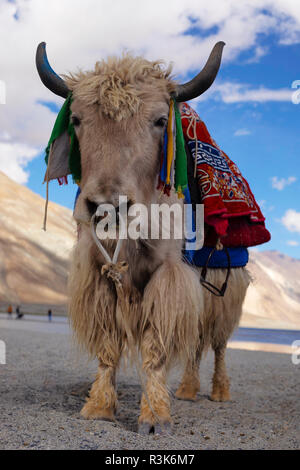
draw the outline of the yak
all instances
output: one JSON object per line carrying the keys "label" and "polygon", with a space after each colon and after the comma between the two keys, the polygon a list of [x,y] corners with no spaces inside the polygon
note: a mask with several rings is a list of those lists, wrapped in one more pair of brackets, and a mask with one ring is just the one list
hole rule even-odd
{"label": "yak", "polygon": [[[179,200],[173,190],[169,196],[157,191],[157,179],[163,137],[168,118],[170,100],[174,97],[179,104],[197,97],[211,87],[220,66],[224,42],[219,42],[214,47],[204,67],[196,77],[184,84],[179,84],[171,77],[171,68],[160,61],[151,61],[125,53],[120,57],[113,57],[97,62],[93,71],[80,71],[59,77],[49,65],[44,42],[38,46],[36,58],[37,69],[44,85],[55,94],[65,98],[72,94],[70,118],[80,146],[81,168],[80,193],[74,211],[74,218],[78,225],[78,239],[73,253],[69,281],[69,317],[76,339],[99,362],[98,372],[81,413],[84,418],[114,420],[117,404],[115,377],[122,355],[134,346],[141,359],[141,369],[144,379],[138,428],[141,434],[170,432],[171,423],[170,396],[167,386],[167,373],[176,359],[184,366],[184,373],[175,397],[194,401],[200,388],[199,367],[202,354],[210,345],[215,353],[215,363],[211,399],[217,401],[229,400],[229,380],[226,372],[225,353],[228,339],[239,322],[243,302],[249,282],[249,276],[245,267],[232,269],[228,281],[228,288],[224,297],[215,297],[200,285],[198,269],[184,262],[182,255],[182,239],[124,240],[118,256],[127,267],[122,274],[123,299],[127,307],[121,310],[116,285],[105,273],[106,259],[98,248],[91,231],[91,222],[101,204],[110,203],[117,209],[120,194],[127,197],[129,205],[139,203],[149,207],[155,203],[172,204]],[[52,161],[64,168],[68,168],[69,139],[58,139],[53,149]],[[227,271],[223,269],[208,269],[206,280],[215,285],[221,283]],[[107,253],[112,257],[118,241],[108,239],[102,243]]]}

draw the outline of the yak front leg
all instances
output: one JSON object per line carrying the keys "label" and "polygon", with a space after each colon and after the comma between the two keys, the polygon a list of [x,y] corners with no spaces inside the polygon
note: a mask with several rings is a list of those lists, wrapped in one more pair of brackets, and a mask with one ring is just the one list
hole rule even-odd
{"label": "yak front leg", "polygon": [[187,357],[193,357],[199,346],[200,337],[199,326],[202,322],[203,308],[203,298],[198,278],[193,269],[178,260],[172,261],[168,260],[157,269],[148,283],[144,292],[142,307],[143,323],[144,327],[141,342],[143,361],[143,367],[147,377],[146,391],[147,395],[142,398],[141,414],[139,420],[141,432],[148,432],[153,428],[154,432],[159,432],[163,429],[170,429],[171,420],[170,411],[170,400],[166,385],[166,377],[167,369],[173,359],[177,358],[186,362]]}
{"label": "yak front leg", "polygon": [[225,360],[226,345],[224,346],[213,347],[215,355],[215,368],[213,378],[213,383],[211,397],[213,401],[230,401],[230,382],[227,374]]}
{"label": "yak front leg", "polygon": [[119,351],[109,355],[103,351],[98,354],[99,364],[98,371],[95,382],[93,384],[86,402],[81,411],[82,416],[87,419],[99,419],[112,421],[114,418],[117,405],[117,394],[115,388],[115,379],[116,371],[119,361],[120,355]]}
{"label": "yak front leg", "polygon": [[141,350],[143,362],[143,369],[146,380],[143,384],[144,392],[141,401],[141,411],[139,419],[139,433],[146,435],[152,432],[156,434],[162,434],[170,431],[171,426],[170,405],[170,399],[166,384],[167,363],[166,359],[166,355],[159,341],[155,339],[155,335],[153,331],[147,330],[143,337],[141,345]]}

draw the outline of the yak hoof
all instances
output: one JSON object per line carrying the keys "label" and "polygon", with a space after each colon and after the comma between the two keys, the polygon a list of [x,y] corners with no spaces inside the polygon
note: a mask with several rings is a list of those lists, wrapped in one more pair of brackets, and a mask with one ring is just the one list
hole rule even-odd
{"label": "yak hoof", "polygon": [[89,402],[87,402],[82,409],[80,413],[81,416],[86,419],[96,419],[106,421],[114,421],[115,419],[114,412],[114,408],[102,408],[95,406],[91,406]]}
{"label": "yak hoof", "polygon": [[175,394],[175,397],[180,400],[192,401],[196,401],[197,399],[197,392],[199,391],[199,387],[197,387],[189,385],[184,385],[182,384],[178,389]]}
{"label": "yak hoof", "polygon": [[191,383],[193,384],[182,383],[178,388],[175,394],[175,397],[179,400],[196,401],[197,399],[197,393],[199,392],[200,388],[200,387],[199,383],[195,384]]}
{"label": "yak hoof", "polygon": [[226,387],[214,387],[210,397],[211,401],[222,402],[230,401],[230,392],[228,388]]}
{"label": "yak hoof", "polygon": [[152,424],[145,422],[140,424],[139,423],[138,432],[139,434],[145,436],[151,434],[164,436],[165,435],[171,434],[171,423],[169,422],[162,424],[156,423],[158,424]]}

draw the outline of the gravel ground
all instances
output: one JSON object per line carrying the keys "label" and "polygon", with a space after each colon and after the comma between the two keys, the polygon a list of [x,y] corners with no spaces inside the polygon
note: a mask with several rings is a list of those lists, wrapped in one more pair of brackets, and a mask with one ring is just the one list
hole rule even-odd
{"label": "gravel ground", "polygon": [[[227,361],[232,384],[232,400],[227,403],[216,403],[209,400],[210,381],[213,369],[213,357],[210,353],[201,365],[201,390],[197,403],[172,400],[173,432],[172,437],[140,436],[136,433],[141,390],[137,374],[130,369],[119,371],[118,378],[119,409],[116,423],[97,421],[86,421],[80,418],[79,412],[96,371],[96,362],[88,363],[85,357],[79,355],[71,342],[70,334],[55,332],[55,325],[49,325],[49,332],[36,330],[30,331],[29,325],[23,328],[22,324],[15,329],[13,320],[9,327],[0,326],[0,339],[6,341],[7,355],[7,365],[0,365],[0,449],[188,449],[299,449],[300,432],[299,379],[300,366],[292,365],[290,354],[236,350],[228,350]],[[179,379],[179,370],[174,370],[169,377],[170,388],[174,393]]]}

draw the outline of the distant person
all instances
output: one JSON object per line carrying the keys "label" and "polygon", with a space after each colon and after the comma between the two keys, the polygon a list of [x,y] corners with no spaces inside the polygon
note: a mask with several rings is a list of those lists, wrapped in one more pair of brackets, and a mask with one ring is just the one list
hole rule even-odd
{"label": "distant person", "polygon": [[12,318],[13,309],[11,304],[10,304],[7,309],[8,318],[12,319],[10,318]]}
{"label": "distant person", "polygon": [[20,308],[18,305],[16,308],[16,313],[17,317],[15,318],[20,319],[25,315],[22,313],[21,314]]}
{"label": "distant person", "polygon": [[48,321],[51,322],[52,320],[52,311],[50,308],[48,311]]}

